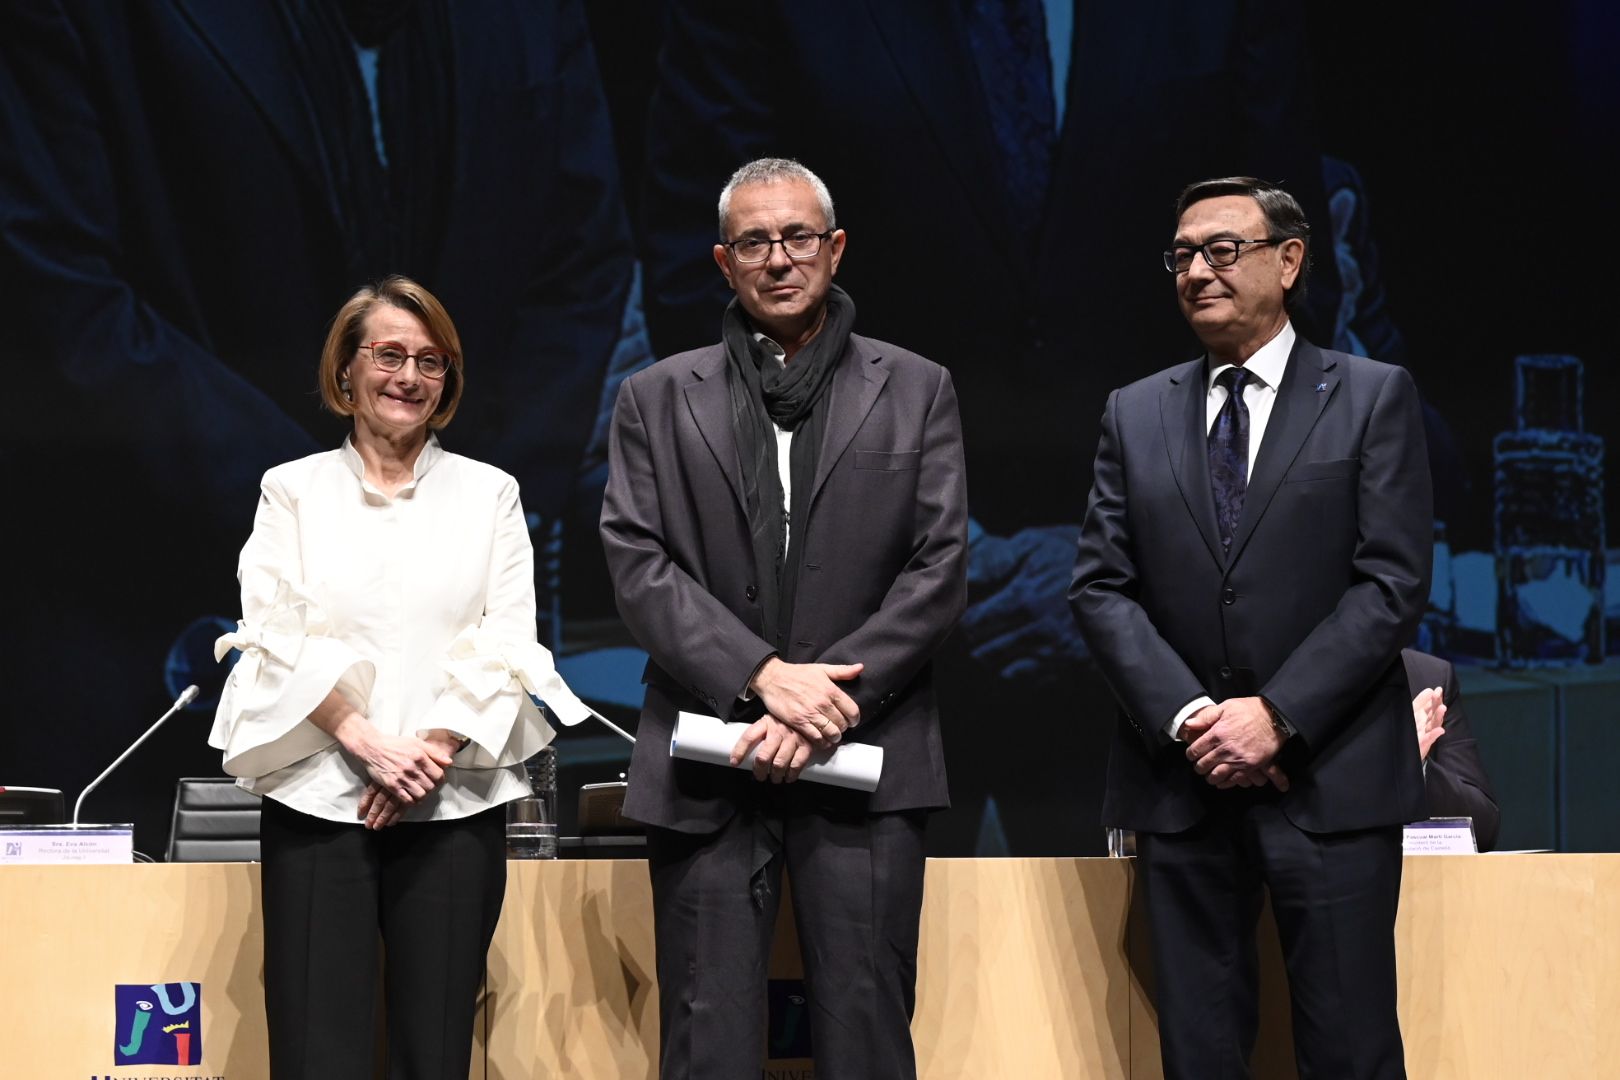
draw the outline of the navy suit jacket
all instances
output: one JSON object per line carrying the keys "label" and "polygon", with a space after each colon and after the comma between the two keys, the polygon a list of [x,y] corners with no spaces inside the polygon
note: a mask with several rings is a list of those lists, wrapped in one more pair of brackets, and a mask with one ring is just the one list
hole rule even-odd
{"label": "navy suit jacket", "polygon": [[1300,336],[1293,350],[1254,467],[1230,554],[1222,554],[1206,462],[1206,362],[1188,362],[1115,391],[1108,400],[1070,598],[1083,635],[1120,704],[1104,807],[1104,824],[1151,832],[1175,832],[1192,826],[1221,794],[1196,773],[1162,728],[1188,701],[1263,694],[1297,731],[1278,760],[1292,784],[1280,803],[1293,823],[1311,832],[1335,832],[1408,822],[1424,816],[1422,780],[1401,649],[1413,634],[1427,598],[1432,555],[1432,498],[1418,398],[1405,369],[1315,347]]}
{"label": "navy suit jacket", "polygon": [[1440,687],[1447,711],[1443,725],[1445,732],[1430,748],[1424,775],[1429,816],[1471,816],[1479,852],[1494,850],[1500,830],[1500,810],[1490,784],[1461,697],[1461,692],[1455,668],[1449,661],[1408,648],[1402,654],[1411,696],[1416,697],[1423,689]]}
{"label": "navy suit jacket", "polygon": [[[886,751],[881,781],[869,798],[801,781],[795,794],[876,812],[942,807],[949,803],[930,660],[960,616],[966,593],[966,480],[955,392],[948,372],[921,356],[853,334],[826,393],[827,422],[807,518],[792,525],[803,552],[786,661],[866,665],[856,680],[840,683],[860,708],[861,720],[845,741],[878,744]],[[619,391],[610,440],[610,469],[600,528],[620,614],[651,659],[624,811],[642,822],[693,833],[717,830],[760,788],[750,773],[670,758],[669,745],[677,711],[692,710],[731,719],[751,675],[774,650],[762,635],[753,552],[744,506],[724,348],[718,345],[665,359],[627,379]]]}

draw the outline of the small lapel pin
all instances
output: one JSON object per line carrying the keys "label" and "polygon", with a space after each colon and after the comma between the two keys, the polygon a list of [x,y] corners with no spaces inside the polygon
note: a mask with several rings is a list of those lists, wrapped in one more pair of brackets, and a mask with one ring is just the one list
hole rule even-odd
{"label": "small lapel pin", "polygon": [[1319,393],[1325,392],[1327,388],[1327,384],[1325,382],[1316,384],[1315,391]]}

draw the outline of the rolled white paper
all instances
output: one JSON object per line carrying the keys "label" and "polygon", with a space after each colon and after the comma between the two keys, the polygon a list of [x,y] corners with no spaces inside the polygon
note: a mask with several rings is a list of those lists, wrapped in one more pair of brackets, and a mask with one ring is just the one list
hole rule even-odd
{"label": "rolled white paper", "polygon": [[[716,717],[683,711],[678,714],[676,727],[671,740],[670,755],[677,758],[742,769],[752,769],[752,757],[735,766],[731,766],[730,755],[738,740],[749,725],[739,722],[726,723]],[[883,748],[871,744],[843,743],[830,750],[813,751],[809,762],[800,773],[801,780],[871,792],[878,786],[883,760]]]}

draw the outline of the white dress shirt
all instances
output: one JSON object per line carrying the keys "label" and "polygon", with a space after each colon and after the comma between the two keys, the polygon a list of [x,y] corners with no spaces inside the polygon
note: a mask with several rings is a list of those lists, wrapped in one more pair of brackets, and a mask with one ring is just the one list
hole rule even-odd
{"label": "white dress shirt", "polygon": [[549,688],[563,688],[537,641],[532,549],[515,479],[495,468],[443,450],[431,435],[408,483],[390,498],[364,479],[364,463],[352,444],[275,467],[264,475],[254,529],[239,558],[243,616],[238,630],[219,639],[217,656],[234,647],[244,652],[224,688],[210,740],[240,785],[309,815],[354,823],[367,771],[307,717],[334,687],[381,732],[404,735],[441,727],[470,738],[435,791],[405,811],[405,821],[454,820],[531,793],[521,763],[554,737],[525,687],[554,703]]}
{"label": "white dress shirt", "polygon": [[[1249,432],[1247,474],[1251,479],[1258,453],[1296,337],[1290,321],[1286,321],[1280,331],[1249,358],[1243,366],[1251,375],[1244,388],[1244,402],[1249,412]],[[1212,427],[1229,395],[1225,387],[1216,385],[1216,378],[1234,364],[1222,364],[1207,371],[1206,434]],[[1186,705],[1166,723],[1164,730],[1174,740],[1185,720],[1203,708],[1216,703],[1207,696],[1201,696]]]}
{"label": "white dress shirt", "polygon": [[[784,535],[783,544],[785,551],[791,539],[791,448],[794,432],[782,428],[771,421],[776,440],[778,475],[783,494]],[[786,368],[786,352],[782,346],[763,332],[755,331],[753,337],[764,349],[766,361],[773,364],[777,372]],[[752,689],[746,685],[737,700],[744,702],[752,701],[754,695]]]}

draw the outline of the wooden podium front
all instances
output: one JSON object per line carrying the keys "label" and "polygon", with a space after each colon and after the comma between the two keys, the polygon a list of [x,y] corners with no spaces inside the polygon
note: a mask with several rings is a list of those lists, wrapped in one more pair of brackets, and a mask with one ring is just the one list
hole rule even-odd
{"label": "wooden podium front", "polygon": [[[251,1080],[266,1078],[261,978],[262,948],[256,865],[209,864],[95,867],[0,867],[0,1075],[31,1080],[198,1077]],[[929,1079],[1160,1077],[1145,936],[1131,914],[1132,860],[1092,859],[931,860],[928,870],[914,1030],[921,1075]],[[1407,859],[1398,930],[1401,1014],[1410,1075],[1428,1080],[1611,1075],[1620,1051],[1620,855],[1514,855]],[[642,861],[511,862],[505,907],[491,955],[473,1079],[504,1080],[533,1077],[650,1078],[656,1074],[657,1008],[649,885]],[[200,1048],[200,1064],[114,1067],[114,1046],[130,1037],[115,987],[199,983],[200,1025],[185,1035]],[[1256,1076],[1292,1077],[1280,961],[1271,942],[1263,955],[1264,1007]],[[788,1061],[764,1073],[771,1080],[812,1080],[812,1066]],[[772,976],[792,975],[792,956],[777,956]]]}

